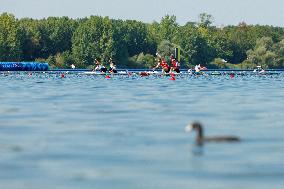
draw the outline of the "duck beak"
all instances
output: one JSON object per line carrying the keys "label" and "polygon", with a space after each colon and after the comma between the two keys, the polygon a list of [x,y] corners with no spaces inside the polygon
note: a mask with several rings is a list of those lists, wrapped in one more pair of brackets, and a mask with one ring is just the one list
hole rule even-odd
{"label": "duck beak", "polygon": [[185,132],[189,133],[190,132],[193,130],[192,124],[191,126],[190,124],[185,127]]}

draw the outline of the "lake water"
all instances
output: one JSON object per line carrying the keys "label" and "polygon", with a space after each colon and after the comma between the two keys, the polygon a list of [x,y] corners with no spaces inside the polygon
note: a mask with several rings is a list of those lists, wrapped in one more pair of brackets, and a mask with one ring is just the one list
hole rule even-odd
{"label": "lake water", "polygon": [[[167,77],[137,77],[117,76],[107,79],[102,76],[82,76],[68,73],[64,79],[58,74],[23,74],[0,75],[0,189],[94,189],[186,189],[191,188],[214,189],[283,189],[284,179],[284,75],[272,76],[240,76],[233,78],[226,76],[189,76],[177,77],[174,82]],[[243,140],[239,143],[207,143],[201,147],[194,144],[195,133],[184,133],[184,126],[196,120],[201,121],[205,126],[205,135],[237,135]]]}

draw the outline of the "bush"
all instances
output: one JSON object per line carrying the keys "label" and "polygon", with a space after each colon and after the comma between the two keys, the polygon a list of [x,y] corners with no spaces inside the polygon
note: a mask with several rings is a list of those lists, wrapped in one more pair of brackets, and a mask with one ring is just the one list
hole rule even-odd
{"label": "bush", "polygon": [[52,55],[48,57],[45,61],[48,63],[51,68],[71,68],[71,64],[73,64],[77,67],[81,67],[77,65],[76,65],[74,61],[73,57],[71,53],[68,52],[70,51],[66,51],[62,53],[58,53],[54,56],[52,56]]}
{"label": "bush", "polygon": [[139,55],[135,55],[129,58],[126,65],[127,68],[152,68],[156,65],[155,61],[155,57],[153,55],[149,54],[144,55],[144,53],[140,53]]}
{"label": "bush", "polygon": [[208,67],[211,68],[218,69],[216,68],[223,69],[235,69],[236,67],[236,65],[234,64],[229,63],[223,59],[219,58],[215,58],[214,61],[209,64]]}
{"label": "bush", "polygon": [[139,64],[144,68],[152,68],[156,65],[155,58],[153,55],[148,54],[144,55],[144,53],[140,53],[137,58],[137,60],[138,64]]}
{"label": "bush", "polygon": [[248,60],[245,60],[245,61],[241,63],[236,65],[238,69],[254,69],[258,66],[257,65]]}

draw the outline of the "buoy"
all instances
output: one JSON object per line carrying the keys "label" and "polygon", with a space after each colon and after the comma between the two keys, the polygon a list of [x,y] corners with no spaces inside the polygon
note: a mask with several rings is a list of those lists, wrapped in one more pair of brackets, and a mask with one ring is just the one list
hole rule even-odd
{"label": "buoy", "polygon": [[105,78],[110,79],[111,78],[108,74]]}
{"label": "buoy", "polygon": [[61,78],[65,78],[65,75],[63,74],[61,74]]}
{"label": "buoy", "polygon": [[234,78],[235,76],[235,74],[230,74],[230,78]]}
{"label": "buoy", "polygon": [[176,80],[175,77],[172,76],[170,79],[171,80]]}
{"label": "buoy", "polygon": [[140,76],[142,77],[147,76],[151,75],[150,74],[146,72],[140,72]]}

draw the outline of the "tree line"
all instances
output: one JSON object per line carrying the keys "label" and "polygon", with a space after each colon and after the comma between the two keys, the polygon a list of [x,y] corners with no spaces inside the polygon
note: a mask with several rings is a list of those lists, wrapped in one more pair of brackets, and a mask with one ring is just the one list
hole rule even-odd
{"label": "tree line", "polygon": [[184,25],[179,25],[174,15],[167,15],[162,18],[160,22],[146,23],[133,20],[128,20],[110,19],[109,17],[91,16],[87,18],[73,19],[66,17],[50,17],[43,19],[35,19],[27,18],[17,19],[13,14],[3,13],[0,16],[0,61],[31,61],[48,62],[53,68],[69,68],[72,63],[78,68],[91,68],[94,64],[95,58],[101,58],[102,62],[106,62],[110,58],[114,59],[119,68],[152,68],[156,63],[154,58],[157,51],[168,60],[170,56],[178,46],[181,50],[181,63],[182,67],[187,68],[197,64],[201,64],[209,68],[253,68],[259,65],[265,68],[284,68],[284,28],[275,26],[249,25],[243,22],[236,26],[215,27],[212,23],[213,17],[205,13],[199,15],[199,22],[189,22]]}

